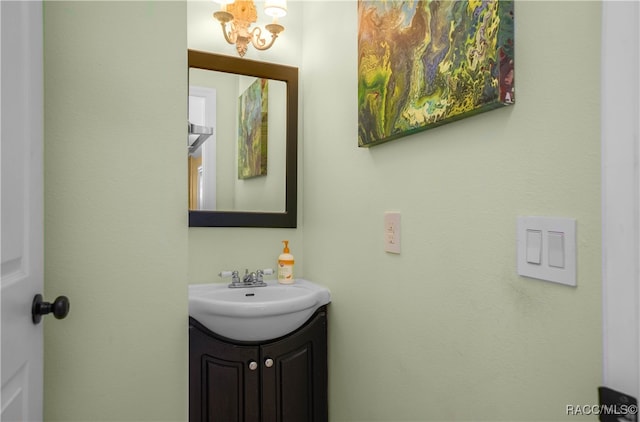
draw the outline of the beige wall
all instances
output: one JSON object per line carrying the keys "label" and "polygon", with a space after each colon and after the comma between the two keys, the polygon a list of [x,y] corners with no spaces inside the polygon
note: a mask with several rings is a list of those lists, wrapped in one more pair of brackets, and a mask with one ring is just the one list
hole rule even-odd
{"label": "beige wall", "polygon": [[[281,239],[291,239],[297,274],[330,287],[334,299],[330,311],[330,407],[331,421],[488,420],[558,420],[564,417],[567,404],[595,404],[601,369],[599,69],[600,5],[596,2],[516,2],[516,105],[368,149],[357,149],[356,1],[293,3],[286,32],[273,50],[260,54],[250,50],[248,57],[301,67],[301,84],[300,213],[298,229],[186,228],[186,160],[184,151],[186,104],[186,36],[192,48],[207,49],[206,38],[185,24],[194,3],[138,2],[87,3],[45,2],[45,119],[46,295],[69,294],[72,310],[65,323],[46,322],[45,416],[47,420],[182,420],[186,419],[187,360],[186,283],[212,282],[220,270],[275,266]],[[576,289],[518,277],[515,268],[515,228],[517,215],[571,216],[578,221],[578,285]],[[390,209],[402,212],[402,255],[383,253],[382,214]],[[221,38],[219,28],[204,24],[201,33]],[[210,50],[234,55],[233,48],[222,44]]]}
{"label": "beige wall", "polygon": [[178,2],[49,2],[44,4],[45,64],[45,297],[67,294],[72,304],[66,321],[45,320],[45,421],[136,421],[187,420],[187,317],[186,108],[186,5]]}

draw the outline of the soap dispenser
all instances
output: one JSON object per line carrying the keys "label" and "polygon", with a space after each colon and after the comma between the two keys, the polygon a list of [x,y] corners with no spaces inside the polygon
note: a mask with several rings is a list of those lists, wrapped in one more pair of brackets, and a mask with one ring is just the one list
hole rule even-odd
{"label": "soap dispenser", "polygon": [[278,282],[282,284],[294,284],[294,279],[293,274],[294,258],[289,249],[288,244],[288,239],[283,241],[284,246],[282,254],[279,255],[278,262]]}

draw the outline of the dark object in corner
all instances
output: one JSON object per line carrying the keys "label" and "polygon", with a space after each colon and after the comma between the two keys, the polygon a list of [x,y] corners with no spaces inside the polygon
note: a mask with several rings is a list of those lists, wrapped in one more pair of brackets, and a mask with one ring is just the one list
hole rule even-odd
{"label": "dark object in corner", "polygon": [[637,422],[637,399],[633,397],[606,387],[598,387],[599,399],[599,404],[602,409],[599,416],[599,420],[602,422],[620,422],[622,421]]}

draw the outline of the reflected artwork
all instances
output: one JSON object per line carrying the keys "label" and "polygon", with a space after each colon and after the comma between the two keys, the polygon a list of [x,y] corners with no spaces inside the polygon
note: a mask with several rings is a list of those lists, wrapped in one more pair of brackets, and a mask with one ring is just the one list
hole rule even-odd
{"label": "reflected artwork", "polygon": [[375,145],[479,113],[514,103],[514,24],[513,1],[483,0],[453,1],[370,1],[358,0],[358,143],[362,148]]}
{"label": "reflected artwork", "polygon": [[267,175],[267,164],[268,104],[268,79],[256,79],[239,98],[238,107],[239,124],[238,129],[238,179],[245,179]]}

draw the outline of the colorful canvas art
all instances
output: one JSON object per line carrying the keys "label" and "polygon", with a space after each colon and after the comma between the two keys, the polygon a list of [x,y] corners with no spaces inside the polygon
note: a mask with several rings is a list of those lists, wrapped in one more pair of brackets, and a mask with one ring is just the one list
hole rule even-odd
{"label": "colorful canvas art", "polygon": [[514,25],[513,0],[423,1],[358,1],[359,28],[358,35],[358,132],[359,146],[368,147],[515,102],[514,79]]}
{"label": "colorful canvas art", "polygon": [[268,144],[267,140],[268,128],[268,79],[256,79],[239,98],[238,151],[238,179],[245,179],[267,175],[267,150]]}

